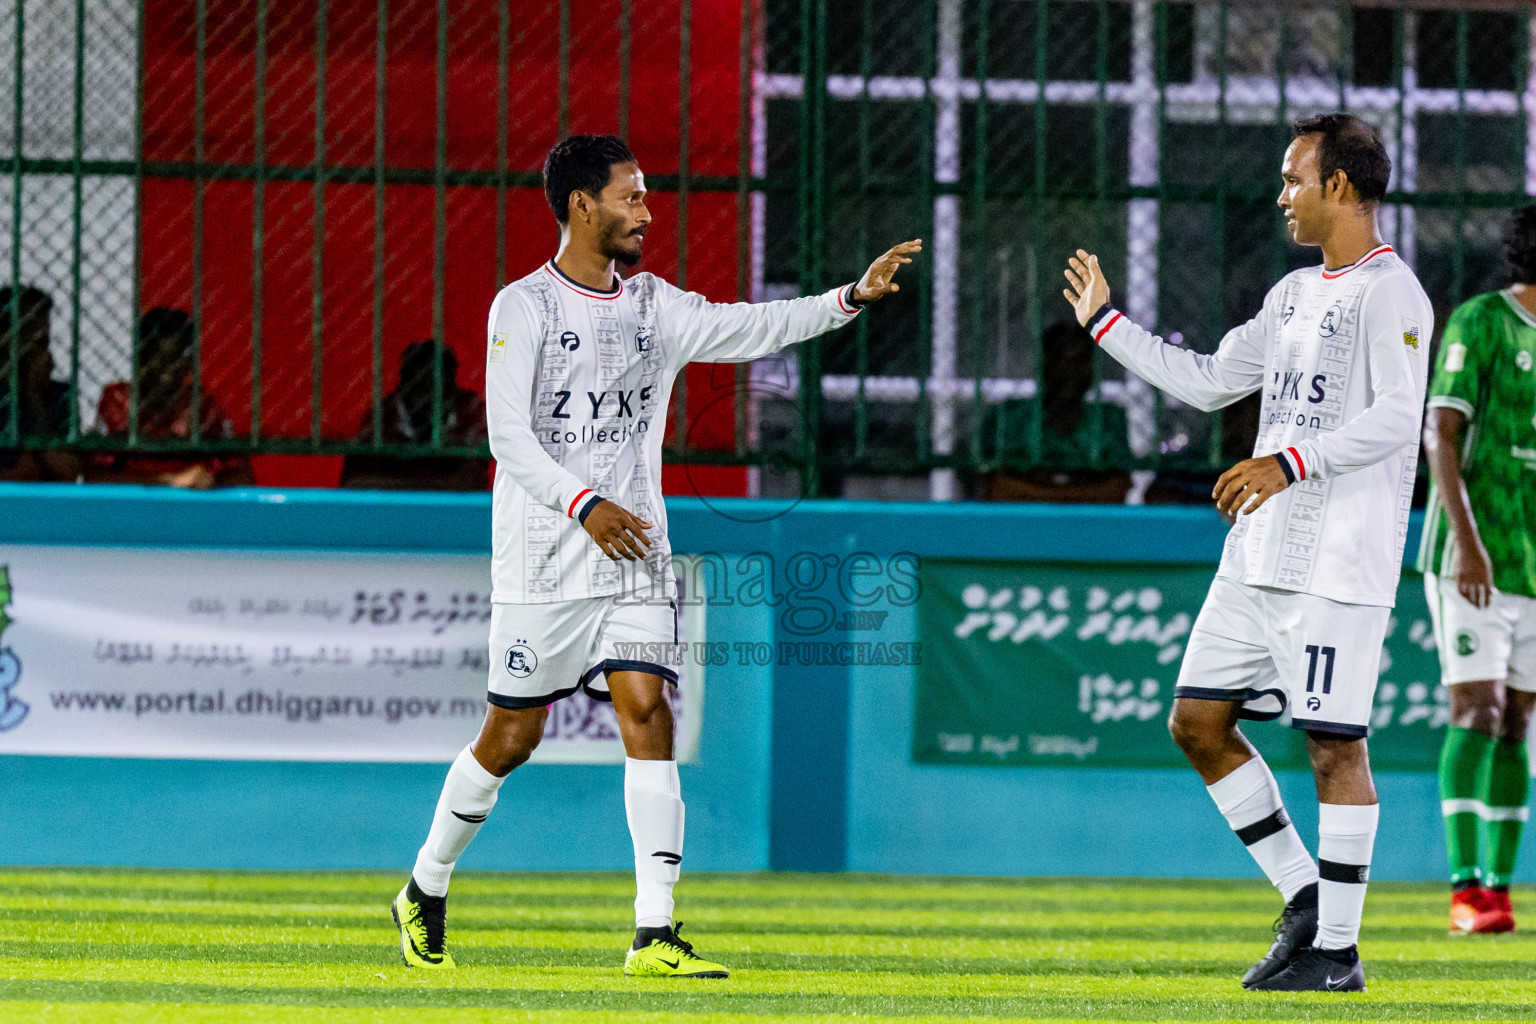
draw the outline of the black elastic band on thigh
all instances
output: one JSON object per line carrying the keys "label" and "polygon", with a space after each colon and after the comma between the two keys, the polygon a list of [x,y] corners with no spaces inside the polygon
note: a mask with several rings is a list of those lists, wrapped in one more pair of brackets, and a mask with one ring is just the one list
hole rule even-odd
{"label": "black elastic band on thigh", "polygon": [[1282,831],[1291,824],[1284,808],[1278,808],[1275,812],[1258,821],[1234,830],[1238,838],[1247,846],[1251,846]]}
{"label": "black elastic band on thigh", "polygon": [[678,673],[674,669],[649,662],[636,660],[614,659],[607,659],[601,667],[605,675],[619,671],[630,671],[660,676],[674,684],[678,682]]}
{"label": "black elastic band on thigh", "polygon": [[1175,699],[1193,699],[1229,702],[1242,702],[1248,700],[1251,694],[1250,689],[1231,690],[1212,688],[1180,686],[1175,689],[1174,695]]}
{"label": "black elastic band on thigh", "polygon": [[1366,884],[1369,876],[1369,865],[1354,865],[1331,861],[1320,858],[1318,862],[1319,874],[1320,879],[1336,883],[1355,884]]}
{"label": "black elastic band on thigh", "polygon": [[1293,728],[1304,730],[1308,732],[1315,732],[1340,736],[1355,739],[1367,737],[1369,730],[1368,726],[1293,718],[1291,724]]}
{"label": "black elastic band on thigh", "polygon": [[1243,707],[1238,714],[1239,719],[1264,722],[1278,719],[1283,715],[1288,705],[1288,698],[1284,691],[1272,688],[1268,689],[1255,689],[1249,688],[1247,701],[1252,701],[1268,696],[1273,697],[1279,702],[1279,709],[1272,712],[1265,712]]}
{"label": "black elastic band on thigh", "polygon": [[488,691],[487,696],[488,703],[501,708],[511,710],[521,710],[546,706],[572,695],[580,687],[575,686],[545,695],[530,697],[511,696]]}

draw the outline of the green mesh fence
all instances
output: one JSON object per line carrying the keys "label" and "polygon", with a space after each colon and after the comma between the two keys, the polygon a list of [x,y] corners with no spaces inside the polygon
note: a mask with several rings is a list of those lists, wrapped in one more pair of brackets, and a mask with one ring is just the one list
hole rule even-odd
{"label": "green mesh fence", "polygon": [[[459,391],[478,390],[485,310],[496,288],[547,258],[554,244],[536,173],[544,150],[567,131],[620,131],[632,141],[656,195],[659,240],[645,266],[722,300],[802,295],[851,278],[886,244],[921,235],[928,246],[901,293],[846,331],[725,376],[689,377],[674,411],[669,454],[692,465],[753,465],[750,489],[840,493],[854,476],[907,476],[939,498],[977,492],[987,475],[1042,467],[1207,472],[1244,453],[1258,418],[1252,402],[1211,417],[1163,399],[1074,338],[1057,281],[1066,254],[1079,245],[1100,252],[1125,312],[1177,343],[1208,352],[1284,272],[1318,257],[1287,242],[1273,201],[1289,122],[1315,112],[1348,109],[1379,126],[1395,167],[1382,233],[1419,272],[1441,323],[1459,300],[1499,284],[1498,240],[1504,214],[1536,189],[1527,3],[1407,4],[1154,2],[1150,0],[917,0],[894,7],[865,0],[324,0],[0,0],[0,275],[51,298],[48,342],[68,413],[46,430],[23,402],[25,329],[0,338],[0,447],[480,455],[451,421]],[[181,309],[195,326],[186,429],[166,431],[147,410],[135,321],[152,306]],[[405,345],[436,337],[426,429],[402,441],[384,423]],[[14,288],[0,316],[24,326],[26,296]]]}

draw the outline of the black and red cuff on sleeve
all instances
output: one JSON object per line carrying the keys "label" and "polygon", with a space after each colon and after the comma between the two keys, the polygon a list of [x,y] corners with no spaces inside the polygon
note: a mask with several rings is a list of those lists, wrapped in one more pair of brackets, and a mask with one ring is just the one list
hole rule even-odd
{"label": "black and red cuff on sleeve", "polygon": [[593,508],[604,499],[591,488],[587,488],[580,492],[570,503],[567,509],[567,517],[576,519],[583,524]]}
{"label": "black and red cuff on sleeve", "polygon": [[839,290],[837,298],[841,311],[850,315],[856,314],[864,308],[869,303],[858,300],[854,297],[857,283],[852,283]]}
{"label": "black and red cuff on sleeve", "polygon": [[1307,473],[1304,461],[1296,448],[1292,446],[1274,454],[1274,457],[1280,465],[1289,485],[1306,479]]}
{"label": "black and red cuff on sleeve", "polygon": [[1100,343],[1103,337],[1108,331],[1123,315],[1106,302],[1094,312],[1085,326],[1096,344]]}

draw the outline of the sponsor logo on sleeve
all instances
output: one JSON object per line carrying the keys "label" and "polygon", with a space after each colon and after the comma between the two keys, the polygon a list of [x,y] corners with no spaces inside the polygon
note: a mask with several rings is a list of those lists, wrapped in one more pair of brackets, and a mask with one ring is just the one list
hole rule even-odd
{"label": "sponsor logo on sleeve", "polygon": [[504,363],[506,355],[507,335],[498,332],[493,333],[490,344],[488,361],[492,363]]}
{"label": "sponsor logo on sleeve", "polygon": [[1415,319],[1403,316],[1402,320],[1404,344],[1418,351],[1420,343],[1420,325]]}
{"label": "sponsor logo on sleeve", "polygon": [[1464,368],[1467,351],[1466,346],[1461,343],[1453,343],[1447,347],[1444,363],[1445,372],[1452,373],[1458,372]]}

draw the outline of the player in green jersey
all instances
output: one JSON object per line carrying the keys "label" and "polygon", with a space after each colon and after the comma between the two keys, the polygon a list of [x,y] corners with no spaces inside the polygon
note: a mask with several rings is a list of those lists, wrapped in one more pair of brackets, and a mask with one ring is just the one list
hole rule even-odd
{"label": "player in green jersey", "polygon": [[1456,309],[1446,327],[1429,395],[1424,441],[1433,482],[1419,558],[1440,655],[1443,681],[1450,690],[1451,720],[1441,757],[1440,784],[1452,880],[1451,931],[1458,934],[1511,931],[1515,926],[1508,888],[1528,807],[1530,772],[1526,740],[1536,694],[1536,414],[1536,205],[1515,212],[1503,241],[1511,287],[1476,296]]}

